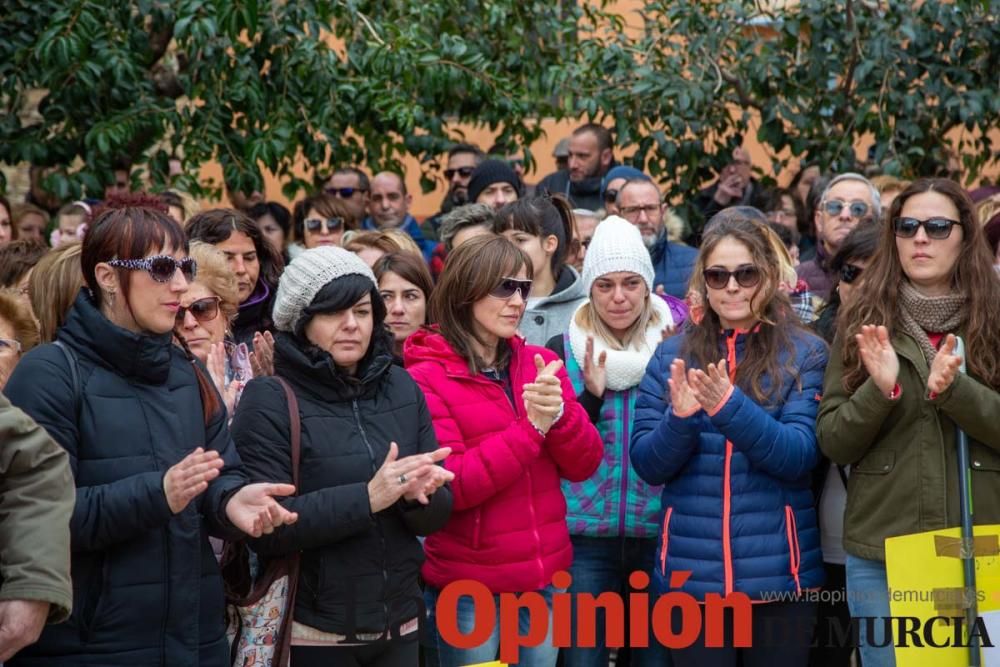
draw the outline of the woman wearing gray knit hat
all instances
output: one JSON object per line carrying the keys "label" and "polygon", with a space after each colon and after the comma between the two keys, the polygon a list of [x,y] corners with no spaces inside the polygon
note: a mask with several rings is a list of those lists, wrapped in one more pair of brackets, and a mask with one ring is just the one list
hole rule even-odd
{"label": "woman wearing gray knit hat", "polygon": [[[546,346],[560,355],[579,399],[604,441],[604,461],[595,474],[585,481],[561,483],[568,504],[567,521],[574,551],[571,593],[620,592],[625,600],[629,575],[634,571],[652,572],[661,487],[649,486],[630,470],[628,446],[637,391],[650,357],[664,337],[676,324],[665,301],[653,293],[654,267],[637,227],[614,215],[598,224],[585,257],[581,292],[587,295],[570,319],[567,331],[551,338]],[[609,651],[604,635],[599,631],[595,648],[572,647],[562,650],[566,667],[608,665]],[[632,649],[630,665],[670,665],[666,649],[653,641],[648,649]]]}
{"label": "woman wearing gray knit hat", "polygon": [[[254,549],[264,560],[300,552],[299,595],[294,606],[291,646],[291,667],[359,662],[387,667],[417,665],[419,645],[413,634],[420,619],[418,575],[424,554],[417,538],[443,527],[451,512],[450,473],[438,465],[451,451],[438,445],[423,394],[406,371],[392,364],[393,337],[385,325],[386,310],[371,269],[353,253],[327,245],[302,252],[285,270],[277,287],[273,317],[278,333],[275,344],[275,374],[285,379],[294,392],[299,408],[301,462],[297,495],[283,502],[300,515],[296,529],[280,531],[252,543]],[[232,425],[234,439],[250,477],[263,480],[292,480],[291,423],[284,390],[276,377],[251,380],[245,390]]]}

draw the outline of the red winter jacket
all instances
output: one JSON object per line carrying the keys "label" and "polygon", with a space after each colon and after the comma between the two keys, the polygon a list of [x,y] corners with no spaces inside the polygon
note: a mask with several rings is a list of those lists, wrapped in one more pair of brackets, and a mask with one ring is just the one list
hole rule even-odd
{"label": "red winter jacket", "polygon": [[425,394],[440,447],[449,446],[454,451],[443,464],[456,475],[452,483],[453,513],[445,527],[425,540],[426,561],[421,572],[425,580],[437,589],[462,578],[480,581],[494,593],[539,590],[550,584],[553,572],[570,567],[572,552],[566,521],[567,508],[559,480],[582,481],[594,474],[604,454],[601,439],[577,400],[565,370],[559,370],[564,400],[564,414],[544,437],[529,423],[521,397],[524,384],[535,380],[534,354],[541,354],[547,364],[558,357],[545,348],[526,345],[518,336],[509,341],[512,351],[510,370],[515,399],[513,407],[500,383],[470,373],[468,366],[439,333],[420,330],[407,339],[404,350],[405,365]]}

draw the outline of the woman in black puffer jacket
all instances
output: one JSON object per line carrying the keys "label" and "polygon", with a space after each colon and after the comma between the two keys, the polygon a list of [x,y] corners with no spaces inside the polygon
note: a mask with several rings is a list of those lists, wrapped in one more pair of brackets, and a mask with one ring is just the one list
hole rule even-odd
{"label": "woman in black puffer jacket", "polygon": [[[417,625],[422,610],[418,576],[424,553],[416,536],[429,534],[445,525],[451,511],[450,473],[438,464],[451,450],[439,449],[423,394],[405,371],[392,364],[392,336],[384,326],[385,308],[371,270],[356,256],[338,247],[320,247],[303,252],[286,268],[277,291],[273,320],[279,331],[275,347],[275,372],[293,387],[299,407],[301,430],[301,464],[298,496],[282,501],[300,520],[252,543],[262,559],[302,553],[292,632],[291,667],[336,664],[357,664],[410,667],[418,663]],[[283,389],[277,379],[264,377],[248,383],[233,421],[233,438],[253,480],[286,482],[292,480],[289,413]]]}

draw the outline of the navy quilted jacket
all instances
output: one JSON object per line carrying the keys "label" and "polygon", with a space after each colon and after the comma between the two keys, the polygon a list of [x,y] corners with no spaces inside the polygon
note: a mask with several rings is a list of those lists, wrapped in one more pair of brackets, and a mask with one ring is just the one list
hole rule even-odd
{"label": "navy quilted jacket", "polygon": [[[780,405],[763,408],[737,387],[712,417],[702,410],[687,418],[676,417],[670,405],[668,379],[670,363],[680,355],[685,333],[663,342],[648,365],[637,400],[630,454],[635,471],[649,484],[664,484],[653,589],[659,593],[668,591],[671,571],[692,572],[681,589],[702,601],[708,593],[743,592],[756,601],[777,592],[796,592],[823,584],[823,569],[818,529],[810,485],[810,472],[819,460],[815,424],[827,355],[825,343],[805,332],[795,334],[795,366],[799,379],[783,374]],[[729,331],[719,357],[726,355],[731,372],[742,359],[747,337],[755,334]]]}

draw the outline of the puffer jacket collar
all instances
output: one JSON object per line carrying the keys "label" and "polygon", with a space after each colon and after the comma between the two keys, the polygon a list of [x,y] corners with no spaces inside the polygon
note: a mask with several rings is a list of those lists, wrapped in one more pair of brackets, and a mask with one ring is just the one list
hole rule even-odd
{"label": "puffer jacket collar", "polygon": [[[438,330],[437,324],[417,331],[408,338],[404,345],[404,363],[407,368],[421,361],[432,361],[444,367],[447,374],[454,377],[473,377],[466,360],[457,353]],[[511,360],[519,358],[526,344],[523,338],[518,335],[506,340],[511,350]]]}
{"label": "puffer jacket collar", "polygon": [[390,334],[373,333],[371,343],[374,347],[371,357],[359,368],[358,376],[350,376],[338,371],[330,354],[311,344],[306,344],[288,332],[279,332],[275,341],[275,369],[277,374],[291,381],[320,400],[338,402],[374,395],[379,384],[390,368],[393,360]]}
{"label": "puffer jacket collar", "polygon": [[87,289],[83,288],[78,295],[64,326],[56,335],[59,340],[72,348],[81,357],[93,363],[110,369],[128,379],[155,385],[163,384],[169,376],[171,362],[172,334],[134,333],[114,324],[96,308]]}

